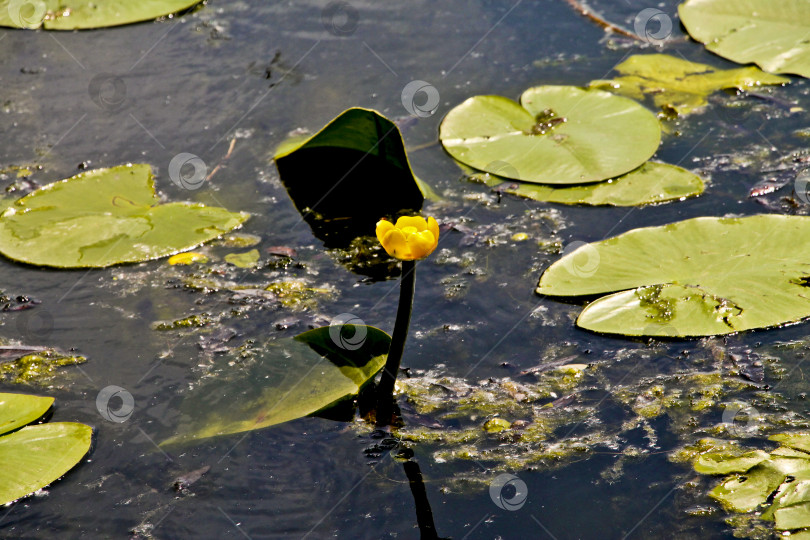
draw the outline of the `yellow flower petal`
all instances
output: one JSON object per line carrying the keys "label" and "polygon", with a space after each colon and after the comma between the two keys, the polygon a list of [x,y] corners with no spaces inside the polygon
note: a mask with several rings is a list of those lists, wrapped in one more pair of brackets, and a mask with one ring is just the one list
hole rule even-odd
{"label": "yellow flower petal", "polygon": [[379,220],[376,225],[376,235],[381,244],[383,243],[383,239],[388,232],[394,228],[394,224],[389,221],[385,220]]}
{"label": "yellow flower petal", "polygon": [[208,262],[208,258],[203,254],[195,252],[186,252],[171,256],[168,260],[169,265],[189,265],[195,263],[204,263]]}
{"label": "yellow flower petal", "polygon": [[401,229],[405,227],[415,227],[417,231],[422,231],[427,230],[427,222],[423,217],[419,216],[403,216],[397,219],[396,228]]}
{"label": "yellow flower petal", "polygon": [[438,243],[439,235],[439,228],[438,224],[432,216],[427,219],[427,230],[431,232],[434,236],[434,240]]}
{"label": "yellow flower petal", "polygon": [[412,260],[410,257],[410,251],[407,244],[405,236],[402,231],[396,228],[394,228],[387,232],[381,243],[386,251],[391,256],[404,260]]}
{"label": "yellow flower petal", "polygon": [[433,234],[429,231],[425,230],[414,234],[409,237],[408,242],[413,259],[421,259],[431,254],[436,246],[437,242],[435,242]]}
{"label": "yellow flower petal", "polygon": [[439,233],[438,223],[432,216],[427,219],[420,216],[401,216],[395,224],[385,220],[380,220],[376,227],[376,234],[381,244],[390,256],[403,260],[414,260],[421,259],[431,254],[437,248]]}

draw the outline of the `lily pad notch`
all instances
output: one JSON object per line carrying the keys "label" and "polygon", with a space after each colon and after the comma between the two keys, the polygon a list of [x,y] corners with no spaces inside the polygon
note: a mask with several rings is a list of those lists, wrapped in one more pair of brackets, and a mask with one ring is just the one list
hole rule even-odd
{"label": "lily pad notch", "polygon": [[518,103],[501,96],[474,96],[451,110],[441,122],[439,137],[446,151],[455,159],[473,168],[519,181],[546,184],[584,184],[613,178],[636,169],[653,156],[660,144],[661,128],[655,115],[635,101],[600,90],[590,90],[572,86],[539,86],[525,90]]}

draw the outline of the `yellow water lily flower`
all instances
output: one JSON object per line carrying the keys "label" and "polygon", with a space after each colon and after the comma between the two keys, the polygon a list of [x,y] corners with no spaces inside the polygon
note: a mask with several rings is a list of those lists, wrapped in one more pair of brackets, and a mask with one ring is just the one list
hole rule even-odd
{"label": "yellow water lily flower", "polygon": [[394,224],[386,220],[380,220],[376,226],[376,234],[379,241],[390,256],[406,261],[421,259],[431,254],[437,246],[439,235],[439,227],[433,216],[426,219],[420,216],[402,216]]}

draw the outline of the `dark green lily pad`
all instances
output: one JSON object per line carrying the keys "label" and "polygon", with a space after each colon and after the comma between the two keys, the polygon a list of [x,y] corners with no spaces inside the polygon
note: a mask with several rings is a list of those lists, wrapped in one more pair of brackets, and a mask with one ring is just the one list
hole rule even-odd
{"label": "dark green lily pad", "polygon": [[194,390],[187,396],[181,407],[183,419],[177,433],[160,445],[174,445],[212,437],[257,430],[313,414],[355,395],[384,366],[391,338],[384,332],[372,327],[346,324],[315,329],[290,339],[270,343],[265,354],[252,366],[237,378],[227,381],[217,379]]}
{"label": "dark green lily pad", "polygon": [[147,261],[181,252],[222,235],[241,225],[249,216],[245,213],[233,213],[221,208],[178,202],[162,204],[155,193],[150,165],[136,164],[89,171],[45,186],[18,200],[0,215],[0,253],[14,260],[31,264],[65,268],[102,267],[123,263]]}
{"label": "dark green lily pad", "polygon": [[810,77],[810,3],[804,0],[688,0],[679,5],[678,13],[683,24],[691,37],[705,44],[707,49],[723,57],[739,63],[756,63],[766,71],[776,73],[787,73]]}
{"label": "dark green lily pad", "polygon": [[547,184],[581,184],[614,178],[638,168],[654,154],[660,142],[660,126],[654,114],[634,101],[599,90],[588,90],[571,86],[541,86],[527,89],[521,97],[520,104],[501,96],[477,96],[470,98],[449,112],[440,125],[440,139],[446,151],[457,160],[478,170],[506,176],[510,179]]}
{"label": "dark green lily pad", "polygon": [[665,54],[651,54],[649,55],[634,55],[613,68],[622,75],[611,80],[597,80],[590,83],[591,87],[598,88],[639,100],[643,100],[645,95],[652,95],[655,104],[666,112],[685,115],[708,105],[707,97],[714,92],[728,88],[748,89],[762,85],[789,84],[790,79],[766,73],[755,67],[749,67],[726,70],[717,69],[709,65],[692,62]]}
{"label": "dark green lily pad", "polygon": [[758,215],[740,218],[696,218],[658,227],[636,229],[610,239],[586,245],[566,255],[549,267],[541,277],[536,293],[551,296],[580,296],[608,294],[587,305],[576,321],[579,326],[597,332],[637,336],[701,336],[731,333],[798,322],[810,315],[810,267],[806,255],[810,247],[810,218],[801,216]]}
{"label": "dark green lily pad", "polygon": [[128,24],[150,20],[180,12],[198,4],[201,0],[141,0],[137,1],[115,0],[0,0],[0,26],[32,29],[42,27],[47,30],[69,30],[101,28]]}
{"label": "dark green lily pad", "polygon": [[427,185],[416,178],[410,166],[401,133],[395,124],[376,111],[360,108],[352,108],[345,111],[312,136],[291,138],[281,143],[277,149],[274,157],[281,179],[294,203],[315,234],[330,247],[346,248],[355,237],[362,235],[373,235],[374,225],[382,216],[421,209],[424,198],[437,198]]}

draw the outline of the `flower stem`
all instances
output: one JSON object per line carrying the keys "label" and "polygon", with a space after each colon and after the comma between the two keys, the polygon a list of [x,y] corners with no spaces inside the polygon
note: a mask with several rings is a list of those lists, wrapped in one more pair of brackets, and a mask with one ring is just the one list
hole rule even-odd
{"label": "flower stem", "polygon": [[415,261],[402,261],[402,276],[400,286],[400,297],[392,339],[387,359],[377,390],[377,400],[376,423],[379,428],[391,424],[393,409],[393,393],[396,379],[399,369],[408,333],[412,310],[415,285]]}

